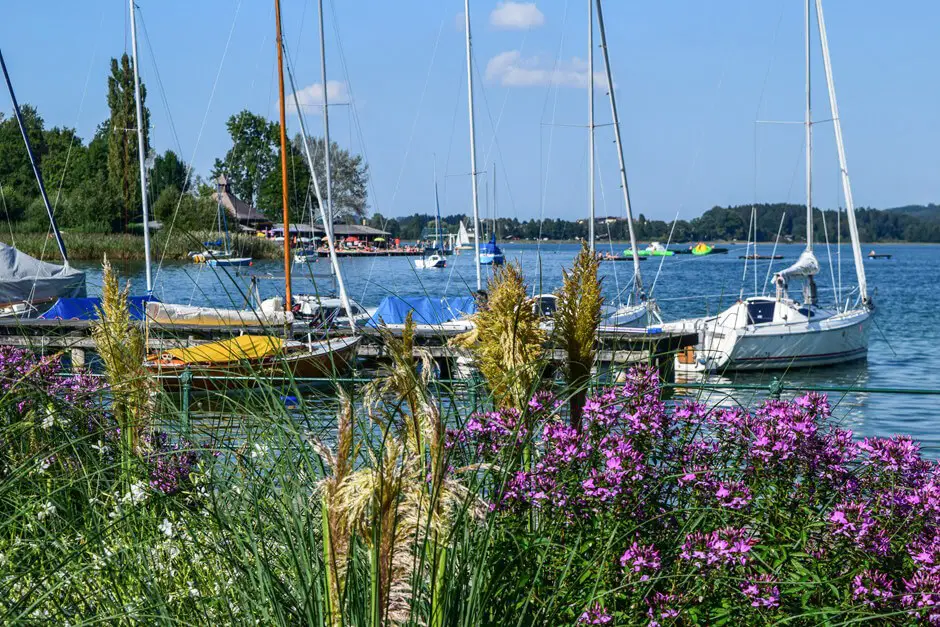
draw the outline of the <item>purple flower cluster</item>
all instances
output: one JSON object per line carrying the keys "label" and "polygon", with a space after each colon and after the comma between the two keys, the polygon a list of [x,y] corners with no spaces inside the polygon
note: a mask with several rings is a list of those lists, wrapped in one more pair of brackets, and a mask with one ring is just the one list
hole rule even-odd
{"label": "purple flower cluster", "polygon": [[158,432],[153,437],[150,443],[152,450],[148,457],[149,467],[150,487],[166,495],[174,494],[186,488],[190,484],[191,474],[201,458],[201,451],[191,443],[182,439],[172,443],[166,433]]}
{"label": "purple flower cluster", "polygon": [[905,589],[901,601],[903,606],[908,609],[910,614],[920,616],[929,624],[940,625],[940,574],[920,570],[910,579],[904,581]]}
{"label": "purple flower cluster", "polygon": [[635,541],[624,553],[620,559],[620,564],[628,575],[639,575],[639,581],[647,581],[660,570],[661,564],[659,551],[652,545],[642,545]]}
{"label": "purple flower cluster", "polygon": [[872,569],[867,569],[853,578],[852,585],[852,599],[874,609],[885,607],[894,596],[893,583],[887,575]]}
{"label": "purple flower cluster", "polygon": [[725,565],[746,565],[749,561],[751,548],[758,542],[755,536],[747,529],[730,527],[707,532],[694,532],[687,535],[678,557],[691,563],[697,568]]}
{"label": "purple flower cluster", "polygon": [[518,410],[509,409],[502,410],[471,415],[462,429],[448,431],[448,448],[457,445],[470,446],[477,456],[488,458],[499,454],[507,447],[519,448],[527,436],[527,429]]}
{"label": "purple flower cluster", "polygon": [[593,606],[581,614],[577,622],[580,625],[607,625],[612,623],[613,619],[611,615],[607,613],[599,603],[595,603]]}
{"label": "purple flower cluster", "polygon": [[751,606],[757,608],[777,608],[780,604],[780,592],[773,575],[760,575],[749,579],[740,585],[741,591],[749,601]]}
{"label": "purple flower cluster", "polygon": [[659,627],[662,621],[671,621],[679,616],[679,611],[676,606],[679,604],[680,599],[677,595],[658,592],[656,592],[646,599],[648,607],[647,615],[650,620],[649,627]]}

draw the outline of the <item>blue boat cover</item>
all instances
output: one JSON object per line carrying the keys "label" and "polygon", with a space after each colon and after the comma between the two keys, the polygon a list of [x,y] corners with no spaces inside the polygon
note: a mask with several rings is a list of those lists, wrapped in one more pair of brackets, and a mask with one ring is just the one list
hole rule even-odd
{"label": "blue boat cover", "polygon": [[412,317],[416,324],[438,324],[459,319],[477,312],[476,302],[473,297],[434,298],[417,296],[411,297],[388,296],[383,299],[373,317],[369,322],[368,326],[377,327],[382,323],[387,324],[403,324],[409,311],[413,312]]}
{"label": "blue boat cover", "polygon": [[[98,320],[97,310],[101,305],[101,299],[96,297],[87,297],[85,298],[61,298],[48,310],[40,316],[41,319],[54,320]],[[132,296],[127,299],[130,316],[134,320],[143,320],[147,301],[160,301],[152,296]]]}
{"label": "blue boat cover", "polygon": [[482,254],[497,255],[502,255],[501,249],[497,246],[496,241],[495,235],[493,235],[490,241],[482,245],[480,251]]}
{"label": "blue boat cover", "polygon": [[224,242],[220,239],[213,241],[209,241],[203,242],[204,246],[209,247],[215,247],[222,246]]}

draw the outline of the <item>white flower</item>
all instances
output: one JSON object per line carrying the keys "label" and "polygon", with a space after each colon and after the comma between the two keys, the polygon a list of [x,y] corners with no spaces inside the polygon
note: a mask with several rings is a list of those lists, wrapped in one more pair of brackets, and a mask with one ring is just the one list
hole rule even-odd
{"label": "white flower", "polygon": [[91,448],[98,451],[102,456],[106,455],[110,450],[109,446],[98,439],[97,444],[91,445]]}
{"label": "white flower", "polygon": [[41,507],[37,515],[37,519],[41,521],[50,515],[55,512],[55,507],[50,501],[46,501]]}
{"label": "white flower", "polygon": [[147,488],[147,484],[141,481],[138,481],[131,485],[129,492],[124,495],[121,499],[123,503],[137,504],[143,502],[148,497]]}
{"label": "white flower", "polygon": [[45,409],[45,413],[41,425],[42,428],[47,430],[54,426],[55,422],[55,415],[53,414],[51,406],[47,406]]}
{"label": "white flower", "polygon": [[168,538],[173,538],[173,525],[168,519],[164,518],[163,522],[158,527],[159,531]]}
{"label": "white flower", "polygon": [[262,457],[268,452],[269,448],[265,444],[257,442],[253,444],[253,448],[251,454],[251,459]]}

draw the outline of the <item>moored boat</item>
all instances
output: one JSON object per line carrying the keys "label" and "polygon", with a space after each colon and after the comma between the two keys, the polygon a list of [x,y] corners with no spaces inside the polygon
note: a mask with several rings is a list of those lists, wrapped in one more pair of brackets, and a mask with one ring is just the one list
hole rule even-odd
{"label": "moored boat", "polygon": [[191,383],[192,389],[215,390],[244,386],[252,381],[262,385],[295,378],[331,378],[346,373],[355,357],[359,337],[331,338],[310,343],[286,340],[271,335],[242,335],[230,339],[184,348],[171,349],[149,357],[144,364],[161,382],[165,388],[175,389],[181,386],[183,374],[187,372],[193,375]]}

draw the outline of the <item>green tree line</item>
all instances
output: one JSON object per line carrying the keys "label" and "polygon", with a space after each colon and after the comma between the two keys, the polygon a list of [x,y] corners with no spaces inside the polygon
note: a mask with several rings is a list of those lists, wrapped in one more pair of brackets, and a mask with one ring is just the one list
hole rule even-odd
{"label": "green tree line", "polygon": [[[639,241],[668,240],[679,243],[703,241],[746,241],[752,228],[752,213],[756,217],[757,241],[806,242],[805,205],[779,203],[720,207],[716,206],[695,219],[672,222],[648,219],[639,213],[634,226]],[[940,206],[931,204],[924,206],[909,206],[886,210],[863,208],[855,210],[861,240],[867,242],[905,241],[914,242],[940,242]],[[544,219],[520,220],[513,218],[498,218],[496,227],[499,238],[506,239],[535,240],[541,238],[553,240],[573,240],[588,237],[588,223],[583,220]],[[391,218],[376,213],[369,220],[370,225],[390,232],[391,236],[412,241],[434,231],[434,215],[417,213],[410,216]],[[843,241],[848,241],[848,227],[845,215],[833,210],[814,210],[815,240],[823,241],[828,231],[829,241],[836,242],[840,233]],[[599,220],[594,228],[597,240],[628,241],[629,236],[627,221],[621,218],[613,221]],[[461,220],[472,229],[472,220],[466,215],[449,215],[442,218],[445,232],[456,233]],[[492,221],[486,221],[482,227],[483,234],[488,235],[492,229]]]}

